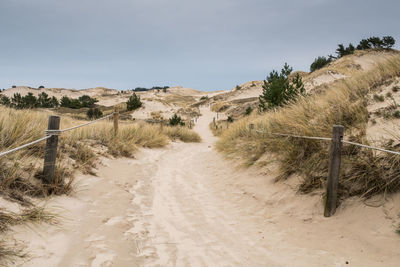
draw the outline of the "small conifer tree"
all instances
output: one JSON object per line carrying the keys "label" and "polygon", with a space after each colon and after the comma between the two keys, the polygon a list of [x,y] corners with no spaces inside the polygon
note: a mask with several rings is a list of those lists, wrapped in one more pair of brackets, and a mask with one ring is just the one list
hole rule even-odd
{"label": "small conifer tree", "polygon": [[136,95],[136,93],[133,93],[130,97],[127,102],[127,110],[130,111],[135,110],[141,107],[142,105],[142,103],[139,96]]}
{"label": "small conifer tree", "polygon": [[301,78],[298,72],[295,77],[290,81],[288,76],[292,73],[292,69],[286,62],[280,73],[274,70],[272,71],[264,82],[262,94],[259,97],[259,110],[263,112],[269,109],[277,107],[283,106],[296,99],[300,94],[304,94],[304,86]]}

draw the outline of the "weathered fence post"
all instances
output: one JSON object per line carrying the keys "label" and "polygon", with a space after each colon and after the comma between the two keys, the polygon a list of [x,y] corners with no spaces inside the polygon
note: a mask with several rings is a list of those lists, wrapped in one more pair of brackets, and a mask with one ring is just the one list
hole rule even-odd
{"label": "weathered fence post", "polygon": [[[55,166],[57,153],[58,139],[58,134],[55,134],[46,140],[45,156],[44,160],[43,175],[44,183],[49,184],[54,184],[55,172]],[[60,122],[60,117],[58,116],[51,116],[49,117],[48,126],[48,130],[59,130]]]}
{"label": "weathered fence post", "polygon": [[218,118],[218,111],[217,113],[217,120]]}
{"label": "weathered fence post", "polygon": [[118,131],[118,126],[119,114],[119,110],[117,106],[115,106],[114,109],[114,115],[113,113],[114,121],[114,132],[115,136],[117,135]]}
{"label": "weathered fence post", "polygon": [[324,215],[326,217],[330,217],[335,213],[337,205],[337,194],[339,181],[341,158],[342,140],[344,131],[344,127],[340,125],[334,125],[333,127],[331,147],[330,150],[330,157],[327,183],[326,196]]}
{"label": "weathered fence post", "polygon": [[216,125],[216,121],[214,116],[213,118],[213,122],[214,126]]}
{"label": "weathered fence post", "polygon": [[250,133],[251,131],[252,133],[252,131],[254,128],[254,124],[249,124]]}

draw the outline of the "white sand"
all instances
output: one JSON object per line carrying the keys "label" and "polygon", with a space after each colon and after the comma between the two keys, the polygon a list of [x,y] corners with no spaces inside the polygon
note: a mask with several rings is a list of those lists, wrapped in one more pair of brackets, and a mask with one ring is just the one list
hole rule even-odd
{"label": "white sand", "polygon": [[59,227],[50,227],[43,225],[30,229],[16,227],[17,239],[25,241],[33,256],[31,261],[25,262],[23,266],[346,266],[346,261],[352,266],[398,266],[400,259],[400,239],[394,231],[395,224],[399,222],[400,196],[396,195],[377,208],[366,206],[357,198],[352,198],[341,205],[336,215],[330,218],[323,218],[322,196],[320,192],[309,195],[297,195],[292,187],[297,183],[296,178],[283,183],[273,184],[274,170],[246,169],[237,169],[235,164],[224,159],[213,147],[216,138],[211,135],[208,126],[214,114],[202,108],[203,115],[194,129],[202,135],[203,142],[196,144],[174,143],[163,149],[145,149],[134,159],[104,159],[104,166],[99,168],[98,177],[84,176],[79,177],[79,189],[76,196],[55,198],[50,205],[66,209],[61,214],[68,219]]}

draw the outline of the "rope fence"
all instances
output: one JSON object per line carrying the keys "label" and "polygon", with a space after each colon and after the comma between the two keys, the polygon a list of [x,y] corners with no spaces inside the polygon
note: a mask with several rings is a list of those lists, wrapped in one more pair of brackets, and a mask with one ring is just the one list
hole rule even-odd
{"label": "rope fence", "polygon": [[46,136],[31,142],[15,148],[8,151],[2,152],[0,153],[0,157],[7,155],[20,150],[35,144],[43,141],[51,137],[52,136]]}
{"label": "rope fence", "polygon": [[[392,153],[390,154],[400,155],[400,152],[394,151],[389,150],[373,146],[371,146],[359,143],[349,141],[345,140],[341,140],[342,143],[358,146],[365,148],[371,149],[383,152]],[[270,133],[268,134],[282,136],[290,137],[306,139],[318,140],[325,141],[332,141],[332,138],[325,137],[305,136],[296,135],[280,133]],[[257,130],[254,131],[256,132],[266,134],[267,134],[269,133],[268,132]]]}
{"label": "rope fence", "polygon": [[335,213],[337,205],[337,196],[339,180],[341,159],[341,154],[342,144],[347,144],[361,147],[388,153],[396,155],[400,155],[400,152],[377,147],[358,143],[349,141],[343,139],[344,127],[340,125],[333,125],[332,138],[325,137],[309,136],[305,136],[282,133],[275,133],[257,130],[254,129],[254,124],[249,124],[250,132],[254,130],[255,132],[265,134],[305,139],[308,139],[324,141],[329,141],[331,142],[329,163],[327,185],[326,192],[324,216],[329,217]]}
{"label": "rope fence", "polygon": [[58,135],[65,132],[82,127],[92,124],[97,122],[108,118],[114,116],[114,113],[103,117],[86,123],[79,125],[68,128],[61,130],[46,130],[46,134],[49,135]]}
{"label": "rope fence", "polygon": [[60,121],[60,116],[50,116],[48,123],[48,128],[45,132],[46,136],[43,137],[31,142],[12,149],[4,152],[0,152],[0,157],[2,157],[28,147],[46,140],[46,144],[44,160],[43,173],[43,182],[50,184],[54,183],[56,158],[57,154],[58,140],[58,136],[62,133],[66,132],[95,123],[108,118],[114,117],[114,134],[116,135],[118,131],[118,124],[119,112],[116,106],[113,113],[92,121],[61,130],[59,129]]}

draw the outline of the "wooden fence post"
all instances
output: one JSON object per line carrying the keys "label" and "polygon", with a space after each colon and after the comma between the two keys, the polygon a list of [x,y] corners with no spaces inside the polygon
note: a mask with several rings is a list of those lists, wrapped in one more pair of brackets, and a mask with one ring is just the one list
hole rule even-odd
{"label": "wooden fence post", "polygon": [[[44,183],[47,184],[54,184],[55,172],[55,166],[57,153],[58,139],[58,135],[52,135],[51,137],[46,140],[46,144],[44,161],[43,174]],[[48,130],[59,130],[60,122],[60,117],[58,116],[50,116],[48,122]]]}
{"label": "wooden fence post", "polygon": [[113,113],[114,121],[114,135],[116,136],[118,132],[118,126],[119,114],[119,110],[117,106],[115,106],[114,109],[114,115]]}
{"label": "wooden fence post", "polygon": [[249,124],[250,133],[251,131],[252,133],[252,131],[254,128],[254,124]]}
{"label": "wooden fence post", "polygon": [[341,158],[342,140],[344,131],[344,127],[340,125],[334,125],[333,127],[331,147],[330,150],[330,159],[329,164],[327,184],[325,205],[324,216],[329,217],[335,213],[337,205],[337,194],[339,181]]}
{"label": "wooden fence post", "polygon": [[215,117],[213,117],[213,123],[215,127],[216,124]]}

